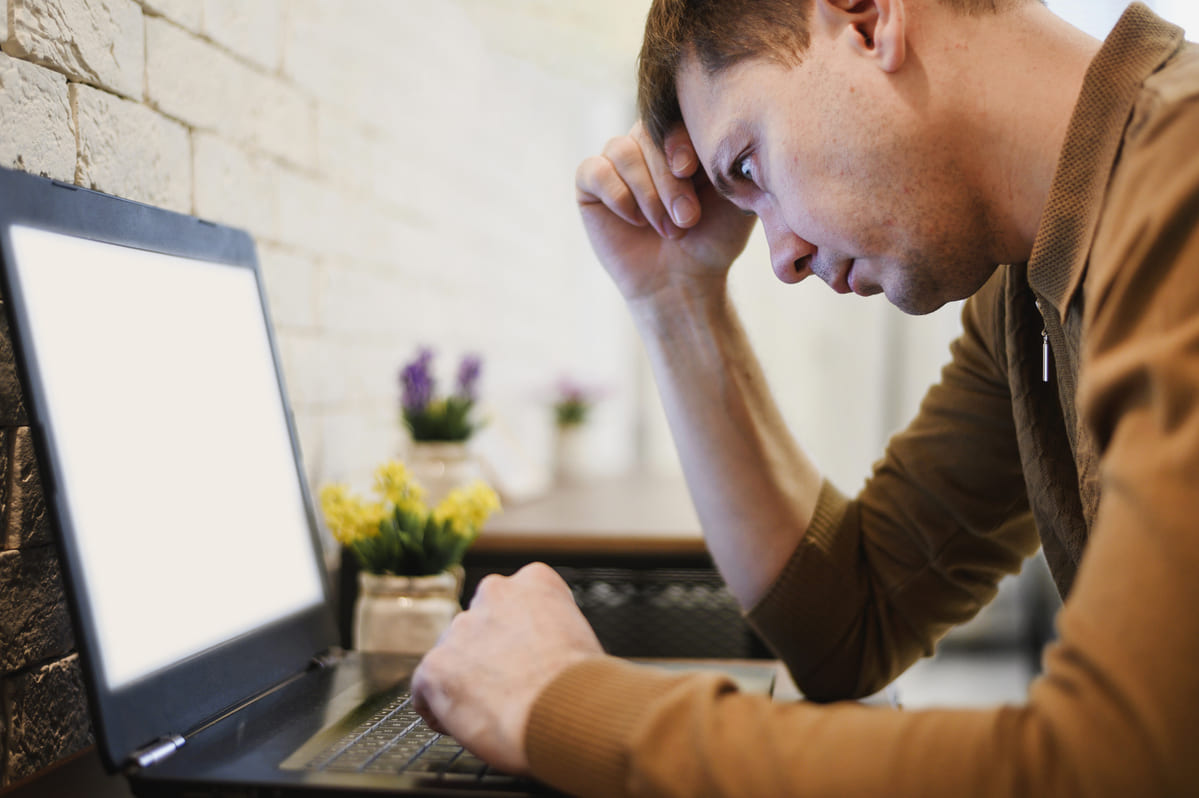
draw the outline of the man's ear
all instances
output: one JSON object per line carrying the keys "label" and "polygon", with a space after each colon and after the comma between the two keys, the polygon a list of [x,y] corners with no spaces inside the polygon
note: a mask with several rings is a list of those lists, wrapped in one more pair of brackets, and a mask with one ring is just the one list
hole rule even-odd
{"label": "man's ear", "polygon": [[906,20],[904,0],[816,0],[816,6],[825,23],[832,26],[837,35],[848,35],[851,46],[861,54],[873,60],[886,72],[896,72],[906,59]]}

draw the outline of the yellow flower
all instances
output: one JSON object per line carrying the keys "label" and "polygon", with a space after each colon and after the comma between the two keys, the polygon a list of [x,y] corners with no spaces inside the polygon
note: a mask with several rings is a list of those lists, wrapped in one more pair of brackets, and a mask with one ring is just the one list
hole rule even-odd
{"label": "yellow flower", "polygon": [[498,496],[487,484],[481,481],[476,481],[470,485],[452,490],[438,505],[433,511],[433,519],[439,523],[448,521],[450,528],[459,535],[473,537],[491,514],[502,508]]}
{"label": "yellow flower", "polygon": [[393,460],[380,464],[375,473],[374,488],[384,501],[405,512],[420,515],[427,514],[427,509],[423,501],[424,490],[412,477],[406,466],[401,462]]}
{"label": "yellow flower", "polygon": [[335,539],[339,542],[344,544],[357,537],[357,527],[353,519],[357,500],[350,493],[348,486],[341,484],[330,484],[322,488],[320,492],[320,502],[326,522]]}
{"label": "yellow flower", "polygon": [[320,503],[327,523],[335,539],[340,543],[347,545],[356,540],[377,535],[380,523],[386,515],[386,507],[380,502],[365,503],[351,493],[345,484],[332,484],[324,487],[320,493]]}

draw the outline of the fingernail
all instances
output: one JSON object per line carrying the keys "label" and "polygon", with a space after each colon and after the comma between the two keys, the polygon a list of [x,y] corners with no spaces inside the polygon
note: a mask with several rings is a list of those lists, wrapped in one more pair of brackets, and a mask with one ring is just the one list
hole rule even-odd
{"label": "fingernail", "polygon": [[689,169],[692,164],[692,154],[691,150],[685,147],[680,147],[671,154],[670,163],[670,167],[673,173],[677,176]]}
{"label": "fingernail", "polygon": [[699,210],[698,205],[690,196],[683,195],[676,198],[672,204],[672,215],[675,222],[681,226],[686,226],[694,222],[698,215]]}

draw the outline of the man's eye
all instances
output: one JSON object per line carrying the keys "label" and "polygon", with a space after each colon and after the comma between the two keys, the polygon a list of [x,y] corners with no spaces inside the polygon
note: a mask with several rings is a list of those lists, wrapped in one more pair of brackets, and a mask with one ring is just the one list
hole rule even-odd
{"label": "man's eye", "polygon": [[739,159],[735,166],[736,173],[742,178],[753,183],[752,163],[748,157]]}

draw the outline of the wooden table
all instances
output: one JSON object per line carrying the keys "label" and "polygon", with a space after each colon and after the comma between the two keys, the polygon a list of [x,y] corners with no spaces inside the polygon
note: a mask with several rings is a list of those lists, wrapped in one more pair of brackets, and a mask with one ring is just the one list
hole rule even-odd
{"label": "wooden table", "polygon": [[684,481],[679,477],[633,474],[559,486],[534,501],[507,507],[488,522],[468,555],[472,559],[503,557],[583,561],[612,560],[674,559],[691,562],[707,561],[708,555],[701,528]]}

